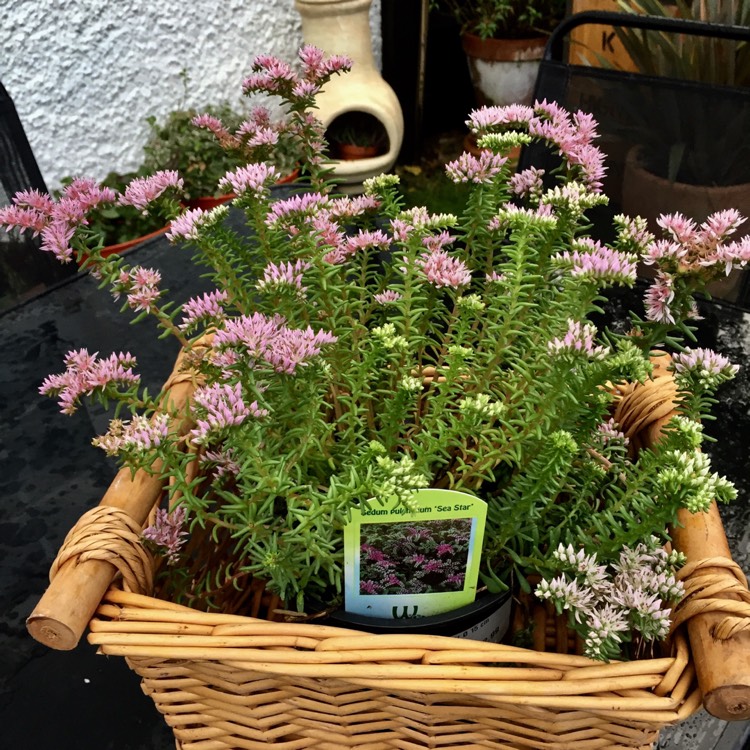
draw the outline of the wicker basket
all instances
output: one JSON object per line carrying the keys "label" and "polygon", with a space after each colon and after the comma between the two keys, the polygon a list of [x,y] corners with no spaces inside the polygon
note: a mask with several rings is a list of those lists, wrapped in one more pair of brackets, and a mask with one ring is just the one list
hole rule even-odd
{"label": "wicker basket", "polygon": [[[247,591],[252,616],[205,613],[150,597],[152,562],[140,545],[140,529],[162,489],[152,477],[121,472],[99,506],[87,513],[69,535],[52,569],[53,582],[28,622],[35,638],[57,648],[73,648],[88,622],[90,642],[106,654],[124,656],[171,727],[181,750],[225,750],[239,748],[399,750],[494,748],[547,749],[649,748],[662,728],[685,718],[698,709],[706,693],[708,709],[724,718],[749,718],[750,600],[744,575],[730,557],[717,511],[685,519],[685,528],[674,530],[675,544],[688,555],[689,562],[681,572],[688,594],[678,614],[666,657],[602,664],[576,654],[576,643],[545,606],[537,606],[532,616],[536,630],[533,649],[436,636],[374,635],[324,625],[270,621],[262,616],[277,605],[257,586]],[[665,365],[657,365],[655,379],[644,385],[622,389],[616,417],[633,441],[648,444],[671,413],[675,387]],[[185,404],[194,383],[177,363],[170,398]],[[109,586],[117,569],[116,586]]]}

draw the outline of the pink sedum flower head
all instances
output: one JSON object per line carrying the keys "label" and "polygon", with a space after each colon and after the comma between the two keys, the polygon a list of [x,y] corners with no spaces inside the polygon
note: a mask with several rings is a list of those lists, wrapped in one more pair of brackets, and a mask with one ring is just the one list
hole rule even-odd
{"label": "pink sedum flower head", "polygon": [[675,324],[675,319],[671,305],[675,297],[672,280],[669,276],[662,274],[658,274],[645,293],[644,298],[647,320],[659,323],[668,324]]}
{"label": "pink sedum flower head", "polygon": [[373,298],[377,303],[382,305],[393,304],[397,302],[403,298],[401,293],[393,290],[387,290],[383,292],[375,294]]}
{"label": "pink sedum flower head", "polygon": [[214,383],[196,390],[192,398],[196,417],[196,428],[190,431],[191,442],[197,445],[207,444],[215,440],[222,431],[229,427],[240,425],[249,417],[253,416],[257,418],[265,416],[269,413],[260,408],[255,401],[249,405],[244,402],[241,383],[233,385],[218,383]]}
{"label": "pink sedum flower head", "polygon": [[446,231],[444,231],[436,235],[429,235],[422,238],[422,245],[430,252],[440,250],[450,245],[455,241],[456,237],[450,234]]}
{"label": "pink sedum flower head", "polygon": [[739,371],[739,365],[733,364],[728,358],[709,349],[703,348],[691,349],[687,348],[682,352],[673,355],[673,368],[678,375],[692,373],[700,380],[714,387],[725,381],[733,378]]}
{"label": "pink sedum flower head", "polygon": [[467,123],[472,132],[478,134],[489,129],[501,126],[516,125],[527,126],[534,114],[533,108],[525,105],[512,104],[507,106],[489,106],[473,111]]}
{"label": "pink sedum flower head", "polygon": [[281,176],[278,170],[273,166],[262,162],[245,165],[227,173],[219,182],[219,188],[235,193],[240,196],[249,192],[259,197],[267,191],[269,185],[278,180]]}
{"label": "pink sedum flower head", "polygon": [[510,181],[511,188],[515,194],[522,197],[533,196],[537,196],[542,193],[543,183],[542,179],[545,173],[544,169],[539,169],[535,167],[531,167],[511,176]]}
{"label": "pink sedum flower head", "polygon": [[13,229],[26,230],[31,232],[33,236],[38,236],[48,225],[50,220],[48,215],[42,211],[31,207],[21,205],[17,203],[15,205],[11,205],[0,207],[0,225],[4,226],[8,233]]}
{"label": "pink sedum flower head", "polygon": [[600,438],[605,442],[618,441],[627,446],[629,444],[629,440],[621,430],[613,418],[611,418],[607,421],[602,423],[598,426],[598,433]]}
{"label": "pink sedum flower head", "polygon": [[161,548],[169,564],[175,564],[178,560],[180,551],[189,536],[186,526],[187,515],[184,506],[179,506],[170,512],[164,509],[157,509],[154,524],[144,529],[143,534],[144,539]]}
{"label": "pink sedum flower head", "polygon": [[223,329],[216,332],[213,343],[214,349],[220,352],[226,348],[232,348],[241,356],[249,358],[251,366],[267,365],[278,373],[294,374],[297,368],[306,365],[321,353],[323,346],[337,342],[337,337],[326,331],[315,332],[309,325],[306,329],[288,328],[283,317],[279,316],[268,317],[260,313],[255,313],[250,316],[244,316],[226,321]]}
{"label": "pink sedum flower head", "polygon": [[572,354],[580,354],[590,359],[603,359],[609,352],[608,347],[599,346],[595,344],[596,329],[594,325],[589,323],[582,323],[569,318],[567,334],[562,338],[554,338],[548,345],[548,350],[551,355]]}
{"label": "pink sedum flower head", "polygon": [[294,195],[290,198],[277,201],[272,204],[266,218],[266,224],[272,228],[283,226],[287,226],[303,217],[311,217],[321,208],[326,206],[328,198],[319,192]]}
{"label": "pink sedum flower head", "polygon": [[198,208],[194,209],[189,209],[172,221],[170,229],[166,235],[167,239],[172,242],[176,242],[180,240],[189,241],[195,241],[199,239],[201,228],[211,225],[213,221],[212,213]]}
{"label": "pink sedum flower head", "polygon": [[446,165],[446,172],[452,181],[458,183],[472,182],[476,184],[487,184],[492,182],[493,178],[500,174],[508,159],[501,155],[493,153],[487,150],[482,150],[479,158],[465,151],[457,160],[451,162]]}
{"label": "pink sedum flower head", "polygon": [[191,298],[183,306],[182,310],[183,316],[179,327],[183,330],[187,330],[202,322],[207,323],[217,323],[225,317],[223,304],[228,301],[229,295],[225,290],[215,290],[214,292],[206,293],[198,297]]}
{"label": "pink sedum flower head", "polygon": [[170,188],[182,189],[183,181],[175,170],[158,171],[149,177],[138,177],[131,181],[119,201],[123,205],[130,205],[146,213],[150,204],[159,198]]}
{"label": "pink sedum flower head", "polygon": [[570,273],[575,276],[595,281],[602,285],[610,285],[615,284],[631,286],[636,282],[636,260],[634,256],[604,246],[600,243],[589,238],[584,238],[574,242],[574,251],[566,251],[557,255],[556,260],[570,268]]}
{"label": "pink sedum flower head", "polygon": [[471,273],[465,263],[459,259],[449,256],[445,250],[440,249],[427,253],[423,253],[417,261],[417,265],[421,270],[424,277],[429,283],[439,288],[446,287],[456,289],[469,285],[471,281]]}
{"label": "pink sedum flower head", "polygon": [[298,260],[293,264],[290,262],[284,262],[277,264],[273,263],[269,263],[263,271],[263,277],[256,285],[258,289],[268,291],[282,287],[288,287],[294,289],[299,295],[303,296],[306,289],[302,284],[303,274],[312,266],[308,261]]}
{"label": "pink sedum flower head", "polygon": [[134,416],[128,423],[120,420],[113,420],[107,433],[94,439],[92,444],[103,449],[109,456],[116,456],[133,452],[144,453],[158,447],[169,437],[169,419],[167,414],[158,414],[150,418],[139,415]]}
{"label": "pink sedum flower head", "polygon": [[66,372],[48,376],[38,390],[42,395],[57,396],[62,412],[66,414],[74,414],[83,395],[91,395],[94,391],[101,391],[108,387],[121,385],[127,387],[140,383],[140,377],[133,370],[136,364],[135,358],[128,353],[113,354],[104,359],[98,359],[96,354],[91,354],[85,349],[70,351],[65,357]]}

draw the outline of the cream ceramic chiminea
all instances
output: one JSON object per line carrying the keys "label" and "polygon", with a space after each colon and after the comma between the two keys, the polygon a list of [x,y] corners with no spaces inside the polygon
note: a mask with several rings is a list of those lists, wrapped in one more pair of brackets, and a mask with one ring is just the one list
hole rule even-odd
{"label": "cream ceramic chiminea", "polygon": [[382,135],[380,155],[333,162],[335,178],[340,182],[355,183],[389,170],[395,162],[403,139],[403,114],[395,93],[380,75],[373,57],[369,18],[370,0],[295,0],[295,5],[302,18],[303,40],[330,54],[348,55],[354,62],[351,72],[332,78],[317,99],[318,109],[316,114],[331,134],[339,123],[370,121]]}

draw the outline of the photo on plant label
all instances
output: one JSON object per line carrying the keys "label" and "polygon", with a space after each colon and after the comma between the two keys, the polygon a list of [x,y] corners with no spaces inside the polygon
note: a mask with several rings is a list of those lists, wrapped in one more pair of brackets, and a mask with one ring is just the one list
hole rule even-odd
{"label": "photo on plant label", "polygon": [[359,594],[372,595],[395,594],[428,594],[460,591],[464,588],[471,536],[472,518],[433,519],[421,522],[400,522],[363,524],[360,528]]}

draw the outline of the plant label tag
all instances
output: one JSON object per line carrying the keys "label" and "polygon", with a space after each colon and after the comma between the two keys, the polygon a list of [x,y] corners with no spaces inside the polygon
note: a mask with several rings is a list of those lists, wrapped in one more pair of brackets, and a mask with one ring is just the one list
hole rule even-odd
{"label": "plant label tag", "polygon": [[401,619],[419,618],[448,612],[473,602],[476,594],[487,509],[485,502],[471,495],[451,490],[423,489],[413,493],[414,511],[409,510],[395,499],[352,511],[352,520],[344,529],[345,575],[345,610],[350,613],[374,617]]}

